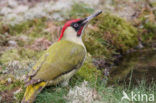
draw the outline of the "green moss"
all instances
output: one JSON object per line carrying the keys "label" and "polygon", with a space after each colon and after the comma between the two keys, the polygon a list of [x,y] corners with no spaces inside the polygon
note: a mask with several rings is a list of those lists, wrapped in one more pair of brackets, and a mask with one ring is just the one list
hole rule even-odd
{"label": "green moss", "polygon": [[8,34],[12,36],[24,35],[29,36],[32,40],[33,38],[36,39],[34,38],[44,37],[49,40],[52,40],[51,34],[47,32],[44,32],[44,28],[46,28],[46,23],[47,19],[45,18],[39,18],[31,20],[30,20],[23,22],[19,23],[21,24],[11,25],[4,25],[0,26],[0,33],[2,33],[2,34],[6,32],[10,33]]}
{"label": "green moss", "polygon": [[83,65],[76,74],[76,76],[80,78],[84,81],[84,80],[94,83],[98,80],[96,79],[102,76],[102,75],[100,70],[96,70],[98,69],[92,64],[91,59],[90,57],[88,61],[87,59]]}
{"label": "green moss", "polygon": [[7,44],[8,40],[7,35],[4,34],[0,34],[0,46],[2,46],[6,44]]}
{"label": "green moss", "polygon": [[[81,17],[85,17],[90,14],[94,12],[94,9],[89,7],[87,4],[81,3],[74,3],[72,6],[71,10],[70,10],[68,15],[72,18],[74,19],[79,17],[83,18]],[[79,9],[78,10],[78,8],[79,8]]]}
{"label": "green moss", "polygon": [[[6,80],[1,80],[0,83],[0,91],[2,92],[7,90],[8,91],[12,90],[14,88],[18,87],[22,85],[22,82],[16,80],[12,80],[12,83],[8,83],[7,81],[7,77]],[[12,77],[12,79],[13,79],[13,78]]]}
{"label": "green moss", "polygon": [[143,18],[145,19],[142,19],[143,30],[142,28],[141,30],[142,34],[142,38],[144,42],[149,42],[154,40],[152,39],[156,39],[156,34],[155,36],[156,32],[156,23],[154,22],[148,21],[150,20]]}
{"label": "green moss", "polygon": [[[141,14],[139,16],[136,21],[136,24],[135,24],[138,28],[141,40],[145,43],[143,44],[151,45],[151,42],[156,42],[153,40],[156,40],[156,34],[155,36],[156,32],[156,20],[155,22],[156,16],[156,12],[154,9],[153,12],[151,10],[147,9],[146,9],[144,10],[143,10]],[[152,5],[154,6],[152,2],[151,5]]]}
{"label": "green moss", "polygon": [[13,35],[19,34],[25,32],[26,32],[31,28],[39,31],[44,27],[44,23],[46,20],[46,18],[38,18],[40,19],[36,19],[23,22],[19,24],[13,25],[15,26],[9,25],[8,24],[10,34]]}
{"label": "green moss", "polygon": [[13,103],[20,103],[24,95],[25,90],[24,85],[25,84],[21,84],[20,86],[21,90],[20,92],[14,95],[16,97],[16,101]]}
{"label": "green moss", "polygon": [[34,59],[39,58],[41,52],[36,52],[32,50],[23,48],[18,48],[16,49],[11,49],[7,51],[6,51],[1,55],[0,59],[0,63],[5,65],[9,65],[7,64],[11,61],[15,61],[16,60],[21,62],[28,61],[30,60],[28,59]]}
{"label": "green moss", "polygon": [[106,47],[108,46],[106,46],[101,43],[97,41],[99,40],[96,40],[96,38],[92,36],[91,37],[88,33],[87,35],[84,35],[84,39],[85,37],[84,41],[86,42],[84,42],[88,52],[94,56],[94,57],[109,58],[110,58],[112,53],[111,52],[113,51],[108,51],[110,50]]}
{"label": "green moss", "polygon": [[86,35],[85,35],[83,39],[84,39],[85,43],[86,46],[88,51],[94,56],[101,56],[105,55],[106,57],[110,57],[112,53],[113,54],[117,52],[116,51],[120,50],[123,52],[127,51],[128,49],[132,48],[137,45],[138,39],[137,40],[138,33],[136,28],[134,27],[129,23],[125,21],[125,20],[113,15],[107,14],[102,14],[96,18],[92,21],[92,26],[93,24],[94,29],[90,30],[88,30]]}
{"label": "green moss", "polygon": [[[23,92],[24,87],[23,89],[24,85],[23,82],[20,81],[15,79],[14,78],[12,75],[7,75],[9,74],[5,75],[4,77],[4,74],[0,81],[0,90],[1,94],[3,93],[7,93],[7,95],[5,96],[7,97],[5,98],[2,98],[2,102],[6,101],[7,103],[7,99],[5,99],[7,98],[9,98],[13,100],[12,103],[19,103],[22,98],[24,91]],[[15,91],[19,89],[22,88],[20,92],[16,94],[13,93],[17,92]],[[8,82],[8,78],[11,78],[11,83]],[[15,95],[16,99],[17,100],[16,102],[14,97]],[[13,94],[14,96],[12,96]]]}

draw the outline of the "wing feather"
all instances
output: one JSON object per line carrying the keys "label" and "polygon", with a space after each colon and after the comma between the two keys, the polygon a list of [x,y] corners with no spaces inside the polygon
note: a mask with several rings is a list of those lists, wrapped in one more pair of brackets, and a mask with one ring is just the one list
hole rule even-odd
{"label": "wing feather", "polygon": [[61,75],[66,73],[69,72],[74,69],[79,68],[82,63],[84,59],[86,54],[85,53],[85,48],[82,46],[73,42],[71,42],[66,40],[62,40],[52,45],[39,60],[33,68],[30,74],[31,78],[31,79],[38,80],[46,80],[44,81],[52,80],[60,76]]}

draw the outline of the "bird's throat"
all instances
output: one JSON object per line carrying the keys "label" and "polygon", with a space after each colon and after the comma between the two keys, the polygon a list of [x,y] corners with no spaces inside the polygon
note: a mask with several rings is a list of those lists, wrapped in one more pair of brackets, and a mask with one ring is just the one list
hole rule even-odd
{"label": "bird's throat", "polygon": [[77,32],[71,27],[69,27],[65,30],[64,35],[62,39],[63,40],[68,40],[81,45],[84,46],[84,44],[82,40],[82,33],[81,36],[77,36]]}

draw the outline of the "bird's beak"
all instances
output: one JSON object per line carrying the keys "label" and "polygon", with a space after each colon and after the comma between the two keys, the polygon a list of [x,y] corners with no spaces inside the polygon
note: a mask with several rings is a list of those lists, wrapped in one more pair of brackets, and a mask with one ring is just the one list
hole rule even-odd
{"label": "bird's beak", "polygon": [[82,24],[86,24],[91,20],[96,17],[102,13],[101,9],[100,11],[98,11],[95,13],[87,17],[83,20]]}
{"label": "bird's beak", "polygon": [[89,16],[84,19],[82,19],[80,28],[79,29],[77,32],[78,37],[79,36],[83,33],[82,32],[86,26],[89,21],[96,17],[103,12],[101,11],[99,11]]}

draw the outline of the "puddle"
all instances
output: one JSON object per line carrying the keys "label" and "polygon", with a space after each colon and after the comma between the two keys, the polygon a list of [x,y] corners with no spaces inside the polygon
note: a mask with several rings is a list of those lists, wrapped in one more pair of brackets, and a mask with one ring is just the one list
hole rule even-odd
{"label": "puddle", "polygon": [[116,82],[120,84],[121,83],[129,83],[130,81],[134,83],[134,84],[140,82],[138,81],[144,80],[149,83],[153,81],[156,81],[156,50],[143,49],[145,50],[141,50],[128,54],[121,59],[119,63],[110,70],[110,73],[109,82],[107,83],[111,84]]}

